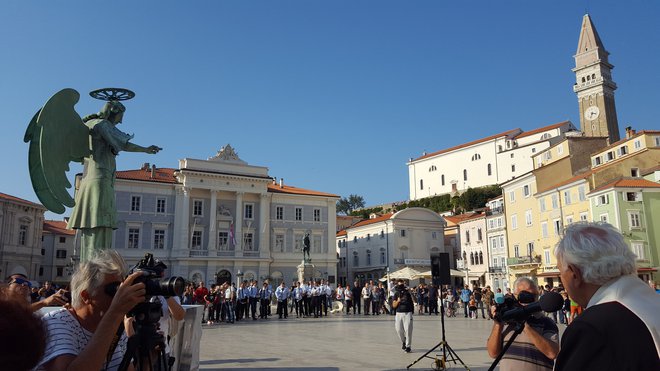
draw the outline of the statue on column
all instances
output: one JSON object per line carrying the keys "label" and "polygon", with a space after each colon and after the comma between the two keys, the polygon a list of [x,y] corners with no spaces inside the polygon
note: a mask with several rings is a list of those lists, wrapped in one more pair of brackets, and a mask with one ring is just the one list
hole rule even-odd
{"label": "statue on column", "polygon": [[[80,230],[81,238],[81,261],[87,261],[95,251],[110,248],[112,243],[112,231],[117,228],[114,186],[116,167],[115,157],[122,151],[156,154],[163,148],[153,145],[145,147],[129,142],[134,137],[121,131],[115,127],[122,122],[125,108],[121,101],[128,100],[136,96],[132,91],[120,88],[105,88],[90,92],[90,96],[106,102],[98,114],[90,114],[82,120],[73,107],[79,100],[80,95],[75,89],[64,89],[53,95],[31,120],[26,131],[24,141],[29,143],[28,161],[31,181],[37,197],[48,210],[60,214],[64,213],[66,207],[74,207],[67,228]],[[71,161],[81,162],[84,166],[82,178],[73,200],[66,189],[72,187],[66,175]]]}
{"label": "statue on column", "polygon": [[309,262],[311,261],[310,252],[310,242],[309,233],[306,233],[304,238],[303,241],[303,258],[304,262]]}

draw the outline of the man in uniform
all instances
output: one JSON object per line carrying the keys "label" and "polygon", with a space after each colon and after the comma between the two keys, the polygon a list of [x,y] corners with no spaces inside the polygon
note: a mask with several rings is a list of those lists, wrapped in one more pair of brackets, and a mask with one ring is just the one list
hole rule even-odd
{"label": "man in uniform", "polygon": [[280,319],[284,319],[288,318],[287,303],[287,299],[289,295],[289,290],[286,286],[283,280],[280,285],[276,288],[275,294],[277,302],[277,313]]}

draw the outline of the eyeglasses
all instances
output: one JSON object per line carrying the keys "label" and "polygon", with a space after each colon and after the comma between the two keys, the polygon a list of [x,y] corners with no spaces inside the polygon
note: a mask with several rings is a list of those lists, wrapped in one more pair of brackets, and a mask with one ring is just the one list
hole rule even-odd
{"label": "eyeglasses", "polygon": [[10,284],[14,283],[19,285],[23,285],[28,287],[31,288],[32,286],[31,282],[27,280],[20,278],[14,278],[10,283]]}
{"label": "eyeglasses", "polygon": [[106,284],[104,287],[104,293],[111,297],[114,297],[117,291],[118,287],[121,283],[120,281],[116,281]]}

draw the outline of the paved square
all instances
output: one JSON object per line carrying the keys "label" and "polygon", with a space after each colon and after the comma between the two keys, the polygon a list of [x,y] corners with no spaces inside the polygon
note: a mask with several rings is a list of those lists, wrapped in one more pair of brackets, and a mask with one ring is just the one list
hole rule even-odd
{"label": "paved square", "polygon": [[[266,320],[248,321],[210,326],[204,325],[200,353],[200,370],[312,370],[316,371],[335,370],[405,370],[407,366],[441,341],[441,322],[439,316],[414,315],[412,354],[406,354],[403,350],[394,329],[394,316],[334,315],[317,319],[312,318],[298,319],[294,315],[285,320],[279,320],[276,315]],[[467,319],[461,316],[445,320],[446,338],[449,344],[471,370],[487,370],[492,361],[486,352],[486,341],[492,326],[492,321],[481,319]],[[414,365],[411,369],[430,369],[434,360],[425,358]],[[460,364],[452,367],[458,370],[463,368]]]}

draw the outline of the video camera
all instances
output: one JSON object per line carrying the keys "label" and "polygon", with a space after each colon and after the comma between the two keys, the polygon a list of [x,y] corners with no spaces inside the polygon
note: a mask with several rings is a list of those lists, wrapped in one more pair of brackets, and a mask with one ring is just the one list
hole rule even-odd
{"label": "video camera", "polygon": [[[536,312],[542,311],[549,312],[553,312],[561,309],[563,305],[563,298],[558,294],[553,292],[549,292],[542,296],[538,301],[534,301],[535,299],[533,295],[524,291],[519,294],[519,301],[512,297],[508,297],[501,294],[495,294],[496,310],[494,319],[501,322],[512,323],[524,322],[529,316]],[[521,302],[527,304],[522,306]]]}
{"label": "video camera", "polygon": [[496,309],[494,314],[493,319],[500,322],[504,322],[503,319],[503,315],[510,310],[521,307],[520,303],[512,296],[506,296],[500,293],[496,293],[494,299],[496,305]]}
{"label": "video camera", "polygon": [[145,272],[145,274],[136,278],[133,283],[145,283],[146,295],[147,299],[153,296],[165,296],[163,297],[179,296],[183,294],[185,287],[185,280],[181,277],[175,276],[160,280],[164,271],[167,267],[164,263],[159,260],[154,258],[152,254],[147,253],[144,258],[139,262],[130,270],[130,274],[137,272]]}

